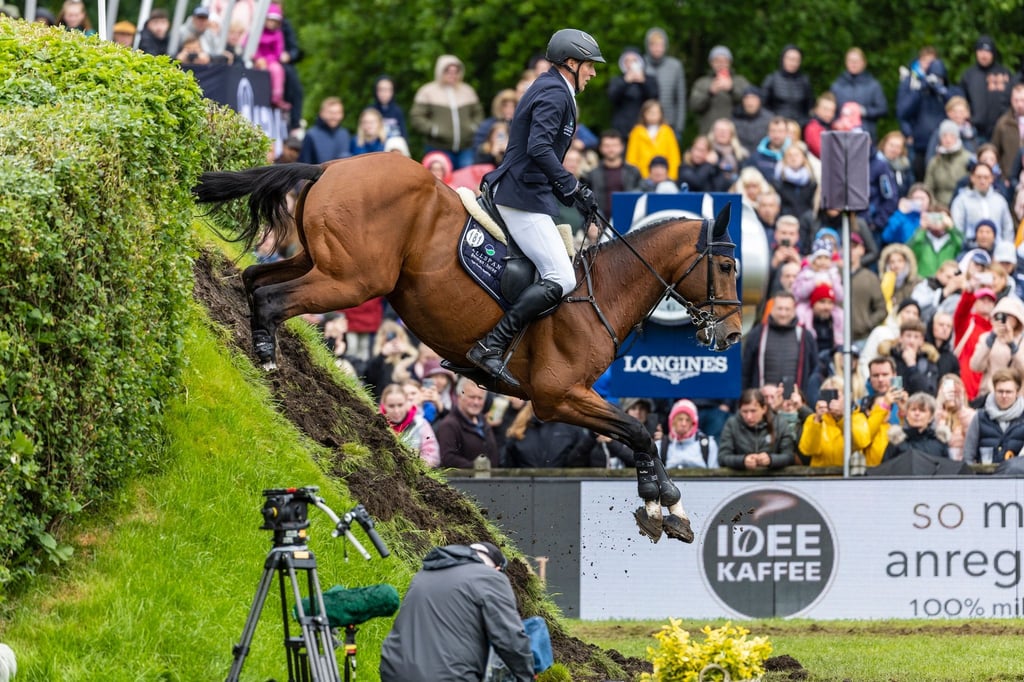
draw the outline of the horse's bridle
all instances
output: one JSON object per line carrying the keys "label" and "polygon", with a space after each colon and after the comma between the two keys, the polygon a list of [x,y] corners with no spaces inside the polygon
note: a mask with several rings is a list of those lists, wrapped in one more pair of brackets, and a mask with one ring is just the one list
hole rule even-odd
{"label": "horse's bridle", "polygon": [[[653,314],[663,299],[670,298],[685,309],[699,329],[707,331],[709,339],[713,339],[718,326],[731,316],[742,313],[742,302],[738,300],[717,300],[712,269],[715,249],[736,249],[731,241],[713,241],[713,221],[706,219],[702,220],[702,234],[697,243],[704,242],[704,247],[683,274],[673,283],[667,282],[632,245],[598,210],[586,217],[585,225],[597,220],[611,231],[663,286],[664,290],[651,308],[632,329],[630,333],[640,332],[647,321]],[[705,257],[707,261],[706,300],[695,304],[686,299],[676,289]],[[589,291],[587,297],[568,297],[566,301],[590,302],[594,307],[600,320],[610,335],[615,348],[615,356],[619,356],[620,341],[594,298],[590,277],[589,264],[585,264],[584,271]],[[720,318],[714,314],[715,305],[733,307],[732,311]],[[710,311],[703,309],[710,306]]]}

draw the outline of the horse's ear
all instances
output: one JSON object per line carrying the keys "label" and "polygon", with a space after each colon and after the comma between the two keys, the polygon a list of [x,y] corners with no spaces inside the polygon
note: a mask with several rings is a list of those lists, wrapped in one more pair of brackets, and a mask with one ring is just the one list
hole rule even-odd
{"label": "horse's ear", "polygon": [[714,241],[722,241],[727,234],[731,213],[731,203],[726,203],[723,208],[716,217],[713,230],[713,235]]}

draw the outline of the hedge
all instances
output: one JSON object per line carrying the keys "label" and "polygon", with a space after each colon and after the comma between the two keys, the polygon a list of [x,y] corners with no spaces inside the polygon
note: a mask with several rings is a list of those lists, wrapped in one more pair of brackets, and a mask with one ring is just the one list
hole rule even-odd
{"label": "hedge", "polygon": [[252,165],[260,161],[261,135],[232,115],[209,110],[194,80],[165,58],[157,59],[74,33],[0,18],[0,475],[0,589],[34,574],[43,562],[62,562],[72,551],[54,540],[53,524],[114,496],[128,477],[159,462],[162,440],[161,415],[164,402],[178,390],[182,357],[180,332],[191,294],[191,188],[204,167],[227,164]]}

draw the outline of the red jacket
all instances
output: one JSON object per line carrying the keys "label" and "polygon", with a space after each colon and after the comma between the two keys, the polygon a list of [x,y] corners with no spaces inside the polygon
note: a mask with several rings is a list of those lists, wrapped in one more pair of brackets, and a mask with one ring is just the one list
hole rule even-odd
{"label": "red jacket", "polygon": [[980,338],[992,330],[991,321],[987,318],[971,312],[976,299],[973,292],[964,291],[961,295],[953,318],[954,334],[957,341],[954,352],[960,362],[961,374],[968,399],[972,400],[977,396],[983,374],[970,370],[970,361],[976,346]]}
{"label": "red jacket", "polygon": [[343,311],[348,321],[348,331],[355,333],[375,333],[379,328],[383,319],[383,298],[378,297],[369,300],[355,307]]}

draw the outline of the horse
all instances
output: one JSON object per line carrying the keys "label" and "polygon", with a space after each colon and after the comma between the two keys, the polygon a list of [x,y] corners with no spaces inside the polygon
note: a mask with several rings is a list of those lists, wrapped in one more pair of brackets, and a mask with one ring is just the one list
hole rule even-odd
{"label": "horse", "polygon": [[[533,322],[514,345],[508,368],[522,383],[518,389],[498,384],[483,372],[466,367],[465,352],[501,318],[501,306],[467,275],[457,260],[457,243],[468,214],[458,194],[417,163],[394,153],[368,154],[321,164],[279,164],[232,172],[205,172],[193,190],[197,202],[218,205],[248,196],[249,221],[222,236],[250,247],[267,229],[277,236],[294,223],[302,249],[289,259],[245,268],[242,279],[249,299],[254,354],[267,370],[275,368],[276,328],[292,316],[350,308],[378,296],[384,296],[415,335],[466,376],[489,389],[530,400],[537,418],[575,424],[628,445],[636,454],[638,492],[645,504],[633,513],[642,533],[656,543],[663,534],[688,543],[695,537],[676,485],[671,481],[644,425],[601,397],[591,386],[615,359],[622,339],[643,323],[663,298],[671,297],[690,311],[700,343],[723,351],[741,338],[741,304],[737,296],[738,267],[728,230],[728,208],[713,221],[671,218],[582,250],[575,260],[579,284],[554,312]],[[292,217],[286,209],[286,194],[304,180]]]}

